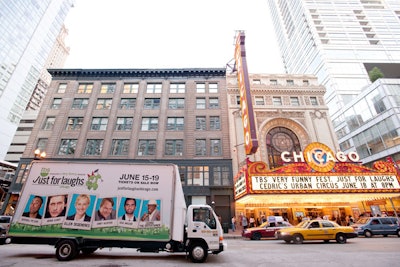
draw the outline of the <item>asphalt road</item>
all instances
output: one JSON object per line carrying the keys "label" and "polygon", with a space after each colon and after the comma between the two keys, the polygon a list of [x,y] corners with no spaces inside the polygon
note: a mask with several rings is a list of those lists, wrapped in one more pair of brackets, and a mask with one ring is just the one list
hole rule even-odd
{"label": "asphalt road", "polygon": [[328,243],[318,242],[306,243],[299,245],[289,244],[276,240],[267,240],[253,241],[242,239],[226,239],[227,250],[218,255],[210,255],[205,263],[199,265],[190,262],[184,254],[152,253],[139,253],[133,249],[107,248],[100,250],[89,256],[80,255],[74,260],[67,262],[59,262],[55,256],[55,249],[47,245],[26,245],[10,244],[0,246],[0,266],[61,266],[65,267],[78,266],[114,267],[135,266],[145,267],[162,266],[170,267],[175,266],[211,266],[216,267],[220,266],[233,267],[239,266],[258,267],[277,267],[281,266],[286,267],[298,266],[311,267],[339,267],[371,267],[400,266],[400,238],[394,236],[390,237],[380,237],[366,238],[362,237],[348,240],[348,244],[339,244],[334,241]]}

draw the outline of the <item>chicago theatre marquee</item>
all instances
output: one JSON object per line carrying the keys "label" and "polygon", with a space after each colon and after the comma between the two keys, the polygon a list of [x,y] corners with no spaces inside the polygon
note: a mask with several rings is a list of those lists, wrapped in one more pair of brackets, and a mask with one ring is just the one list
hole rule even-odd
{"label": "chicago theatre marquee", "polygon": [[273,169],[269,169],[265,162],[260,161],[256,162],[247,161],[235,178],[236,213],[259,218],[271,215],[280,215],[286,217],[290,222],[295,223],[305,217],[313,218],[319,216],[325,216],[332,220],[337,220],[341,217],[350,215],[357,218],[362,214],[375,216],[380,215],[384,212],[389,215],[397,215],[396,207],[400,207],[399,198],[400,194],[399,173],[392,163],[380,161],[374,163],[372,168],[365,167],[358,163],[358,156],[355,152],[348,155],[340,152],[336,154],[325,145],[317,142],[308,145],[303,152],[296,153],[289,158],[290,153],[286,151],[281,154],[282,161],[287,162],[287,165]]}
{"label": "chicago theatre marquee", "polygon": [[324,99],[325,90],[313,75],[267,74],[248,74],[244,44],[244,32],[237,34],[235,50],[235,67],[232,74],[227,75],[228,104],[230,132],[234,178],[235,201],[235,216],[253,216],[260,220],[262,216],[277,215],[284,216],[293,224],[305,217],[327,216],[331,220],[348,216],[358,217],[362,215],[380,215],[384,212],[389,215],[397,215],[400,211],[400,197],[399,170],[393,163],[380,161],[374,163],[372,167],[363,166],[356,152],[338,152],[338,144]]}

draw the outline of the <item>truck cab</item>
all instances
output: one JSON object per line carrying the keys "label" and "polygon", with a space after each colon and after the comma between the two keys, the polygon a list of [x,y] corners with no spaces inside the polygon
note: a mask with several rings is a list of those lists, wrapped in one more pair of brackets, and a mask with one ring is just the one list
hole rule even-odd
{"label": "truck cab", "polygon": [[186,237],[186,246],[188,249],[190,259],[194,262],[203,262],[206,260],[208,252],[215,254],[221,253],[224,249],[223,236],[223,230],[217,216],[211,207],[207,205],[190,205],[187,210]]}

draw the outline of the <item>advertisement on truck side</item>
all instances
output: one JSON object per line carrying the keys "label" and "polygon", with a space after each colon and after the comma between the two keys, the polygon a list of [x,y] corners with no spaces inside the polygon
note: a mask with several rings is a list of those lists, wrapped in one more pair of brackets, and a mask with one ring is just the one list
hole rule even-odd
{"label": "advertisement on truck side", "polygon": [[17,236],[37,236],[44,237],[67,236],[83,237],[99,239],[138,240],[168,241],[171,236],[171,231],[175,176],[175,169],[173,165],[157,165],[123,164],[89,163],[51,162],[42,161],[33,163],[23,189],[10,231],[10,235]]}

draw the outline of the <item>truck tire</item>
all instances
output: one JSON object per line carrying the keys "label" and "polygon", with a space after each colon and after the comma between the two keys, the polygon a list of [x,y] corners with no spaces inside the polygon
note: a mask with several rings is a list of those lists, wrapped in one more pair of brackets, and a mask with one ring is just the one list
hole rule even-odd
{"label": "truck tire", "polygon": [[72,240],[62,240],[57,244],[56,251],[56,256],[59,261],[68,261],[73,259],[74,258],[75,258],[79,251],[77,247],[77,243]]}
{"label": "truck tire", "polygon": [[203,263],[207,259],[208,253],[206,246],[202,243],[198,242],[191,244],[189,251],[189,256],[192,262],[195,263]]}

